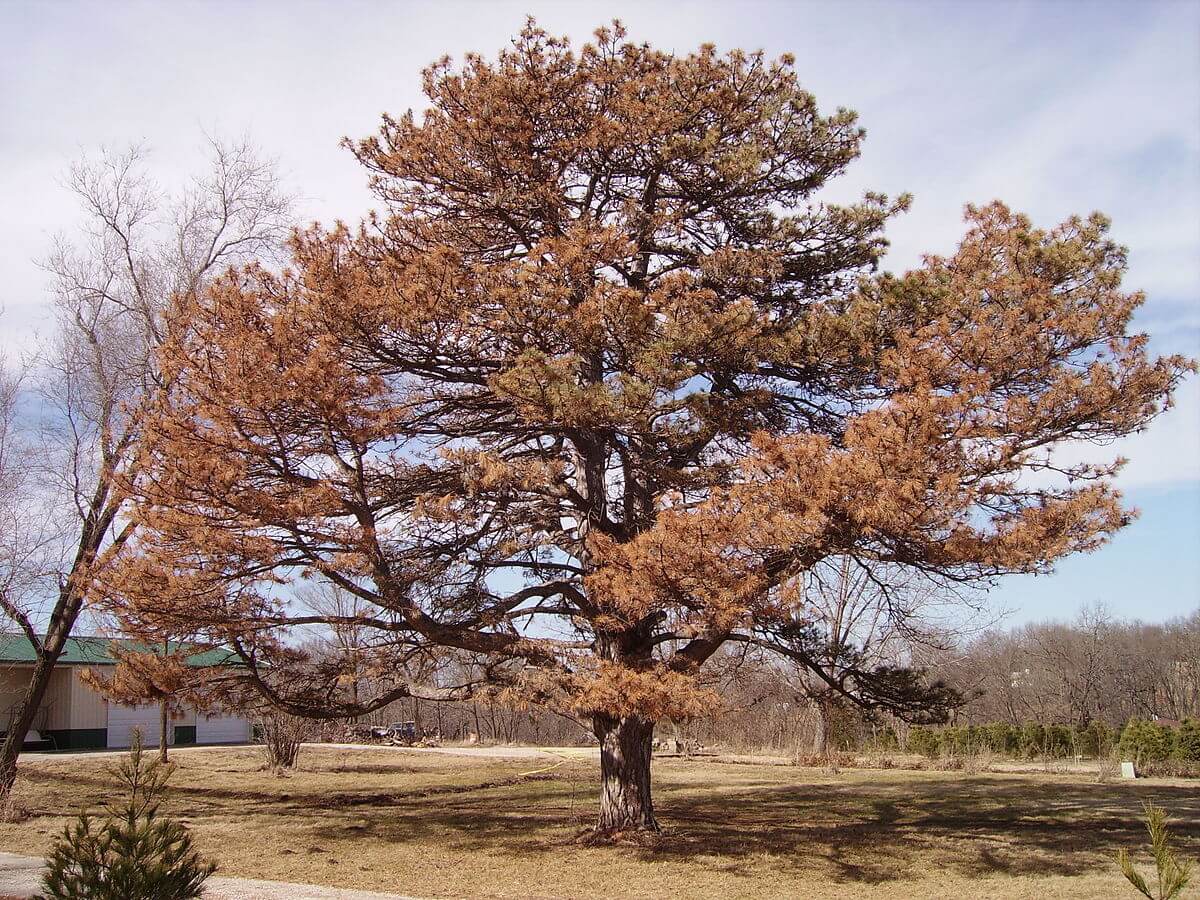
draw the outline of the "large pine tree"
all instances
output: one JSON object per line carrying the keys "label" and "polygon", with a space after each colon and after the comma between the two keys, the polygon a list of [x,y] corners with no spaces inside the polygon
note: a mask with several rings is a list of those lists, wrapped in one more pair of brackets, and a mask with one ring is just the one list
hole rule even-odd
{"label": "large pine tree", "polygon": [[302,714],[344,715],[356,708],[335,661],[306,666],[294,628],[348,624],[294,604],[288,579],[318,576],[361,598],[354,624],[374,628],[372,672],[394,674],[394,687],[371,699],[466,697],[476,684],[411,684],[398,660],[423,646],[483,655],[483,677],[533,701],[559,704],[589,718],[601,747],[600,831],[656,828],[648,773],[654,721],[699,712],[711,701],[694,676],[726,642],[751,640],[803,618],[796,579],[820,561],[843,557],[957,583],[1046,569],[1065,554],[1094,549],[1129,519],[1108,482],[1115,467],[1080,465],[1047,478],[1051,450],[1066,440],[1108,440],[1140,429],[1166,405],[1188,362],[1146,357],[1146,337],[1127,333],[1141,296],[1120,290],[1125,259],[1098,215],[1042,231],[999,204],[971,210],[961,249],[903,276],[875,275],[885,221],[908,203],[872,194],[847,207],[819,202],[817,192],[857,157],[864,134],[845,109],[825,117],[798,83],[791,60],[705,48],[685,57],[626,42],[618,26],[578,50],[530,25],[494,60],[442,61],[425,72],[428,112],[385,119],[380,135],[350,146],[369,173],[383,211],[356,230],[315,228],[296,236],[291,271],[242,270],[174,309],[160,364],[169,387],[147,425],[136,497],[139,534],[107,588],[131,617],[235,647],[272,700]]}

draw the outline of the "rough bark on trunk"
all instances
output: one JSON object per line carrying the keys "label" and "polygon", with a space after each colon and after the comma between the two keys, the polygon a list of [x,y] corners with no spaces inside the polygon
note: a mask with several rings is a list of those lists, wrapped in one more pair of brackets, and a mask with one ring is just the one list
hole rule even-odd
{"label": "rough bark on trunk", "polygon": [[7,731],[3,744],[0,748],[0,797],[7,796],[14,784],[17,772],[17,762],[26,736],[41,706],[57,658],[57,654],[52,656],[45,655],[39,658],[33,669],[30,682],[16,712],[6,724]]}
{"label": "rough bark on trunk", "polygon": [[826,756],[828,749],[828,710],[826,704],[819,699],[815,704],[814,727],[814,734],[812,752],[814,756]]}
{"label": "rough bark on trunk", "polygon": [[660,830],[654,815],[651,792],[651,759],[654,722],[638,716],[620,718],[598,715],[593,718],[593,730],[600,743],[601,769],[601,790],[597,832],[644,831],[656,832]]}

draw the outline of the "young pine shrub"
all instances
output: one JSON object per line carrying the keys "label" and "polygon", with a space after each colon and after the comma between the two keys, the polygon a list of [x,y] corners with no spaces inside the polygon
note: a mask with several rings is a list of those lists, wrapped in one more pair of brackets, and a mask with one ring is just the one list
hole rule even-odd
{"label": "young pine shrub", "polygon": [[993,753],[1004,755],[1011,755],[1016,752],[1019,745],[1019,731],[1010,725],[1002,722],[995,722],[984,726],[983,732],[986,745]]}
{"label": "young pine shrub", "polygon": [[1076,733],[1073,727],[1059,724],[1051,724],[1044,729],[1044,752],[1049,756],[1057,759],[1066,758],[1072,756],[1076,741]]}
{"label": "young pine shrub", "polygon": [[1027,722],[1022,725],[1019,733],[1018,744],[1020,753],[1028,759],[1035,759],[1043,755],[1045,750],[1045,731],[1044,726],[1036,722]]}
{"label": "young pine shrub", "polygon": [[1176,760],[1180,759],[1180,735],[1178,730],[1168,725],[1162,724],[1155,724],[1158,734],[1158,745],[1162,747],[1163,759]]}
{"label": "young pine shrub", "polygon": [[1176,859],[1170,844],[1167,825],[1169,818],[1164,810],[1151,802],[1144,804],[1146,827],[1151,839],[1151,851],[1155,864],[1156,882],[1153,888],[1135,868],[1126,850],[1122,848],[1118,853],[1117,861],[1123,875],[1136,890],[1151,900],[1171,900],[1179,895],[1190,880],[1190,863],[1181,862]]}
{"label": "young pine shrub", "polygon": [[159,803],[174,766],[145,757],[139,738],[135,738],[134,748],[112,772],[123,787],[122,798],[105,805],[106,818],[99,821],[84,811],[72,826],[66,826],[48,856],[40,900],[192,900],[201,896],[203,883],[216,869],[215,863],[202,859],[194,848],[190,834],[181,823],[160,815]]}

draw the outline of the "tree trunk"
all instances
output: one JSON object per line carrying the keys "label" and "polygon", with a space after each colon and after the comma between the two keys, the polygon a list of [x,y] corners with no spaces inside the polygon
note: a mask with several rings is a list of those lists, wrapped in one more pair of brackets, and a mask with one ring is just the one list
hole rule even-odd
{"label": "tree trunk", "polygon": [[817,700],[815,704],[814,731],[812,750],[813,756],[825,757],[828,751],[828,710],[826,704],[821,700]]}
{"label": "tree trunk", "polygon": [[651,792],[651,759],[654,722],[637,716],[617,719],[609,716],[598,715],[593,718],[593,730],[600,743],[601,767],[601,791],[597,832],[606,834],[624,831],[643,831],[658,832],[660,828],[654,816]]}
{"label": "tree trunk", "polygon": [[500,737],[497,722],[495,704],[489,697],[487,704],[488,721],[490,730],[490,738],[493,743],[500,743]]}
{"label": "tree trunk", "polygon": [[160,726],[159,757],[161,762],[166,763],[168,759],[168,737],[167,733],[169,717],[168,714],[168,702],[164,699],[160,701]]}
{"label": "tree trunk", "polygon": [[40,657],[33,668],[30,682],[21,701],[14,714],[6,724],[7,732],[0,750],[0,797],[7,796],[14,784],[17,772],[17,762],[26,736],[39,710],[57,659],[57,654]]}

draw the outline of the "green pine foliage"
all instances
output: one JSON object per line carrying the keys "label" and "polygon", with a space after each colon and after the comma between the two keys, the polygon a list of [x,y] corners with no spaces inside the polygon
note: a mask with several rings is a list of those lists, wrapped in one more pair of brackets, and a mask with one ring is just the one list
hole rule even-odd
{"label": "green pine foliage", "polygon": [[1179,757],[1188,762],[1200,762],[1200,720],[1190,718],[1184,720],[1178,734]]}
{"label": "green pine foliage", "polygon": [[1026,722],[1021,726],[1018,738],[1021,755],[1032,758],[1041,754],[1045,739],[1045,729],[1042,724],[1035,722]]}
{"label": "green pine foliage", "polygon": [[1078,755],[1090,758],[1108,758],[1116,749],[1122,758],[1133,761],[1138,765],[1175,761],[1185,763],[1200,763],[1200,719],[1186,719],[1179,727],[1133,718],[1118,732],[1104,722],[1093,721],[1083,728],[1069,725],[1028,722],[1018,725],[1003,723],[963,726],[915,727],[909,732],[908,750],[933,758],[989,751],[1005,757],[1030,759],[1051,758],[1063,759]]}
{"label": "green pine foliage", "polygon": [[988,749],[1006,755],[1013,755],[1019,750],[1019,735],[1015,729],[1006,723],[992,723],[983,726]]}
{"label": "green pine foliage", "polygon": [[203,882],[214,872],[216,864],[202,859],[193,847],[191,836],[183,825],[159,814],[160,799],[174,767],[146,757],[139,741],[113,772],[125,789],[121,800],[105,805],[106,818],[100,822],[85,812],[59,836],[47,860],[47,870],[43,878],[41,900],[192,900],[201,896]]}
{"label": "green pine foliage", "polygon": [[1190,863],[1181,862],[1176,859],[1170,844],[1167,824],[1169,820],[1165,810],[1148,801],[1144,806],[1146,814],[1146,826],[1151,839],[1151,851],[1155,866],[1156,879],[1153,886],[1136,870],[1126,850],[1120,850],[1117,858],[1119,866],[1124,876],[1135,889],[1151,900],[1169,900],[1178,896],[1190,880]]}
{"label": "green pine foliage", "polygon": [[1139,719],[1131,719],[1126,725],[1122,732],[1119,744],[1119,749],[1123,758],[1133,761],[1138,765],[1148,762],[1159,762],[1179,756],[1179,738],[1174,728]]}
{"label": "green pine foliage", "polygon": [[932,758],[938,755],[940,747],[939,732],[931,728],[914,728],[909,732],[908,743],[908,750]]}

